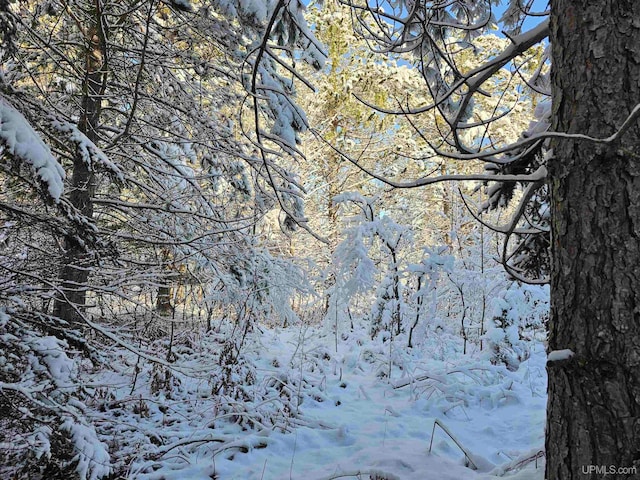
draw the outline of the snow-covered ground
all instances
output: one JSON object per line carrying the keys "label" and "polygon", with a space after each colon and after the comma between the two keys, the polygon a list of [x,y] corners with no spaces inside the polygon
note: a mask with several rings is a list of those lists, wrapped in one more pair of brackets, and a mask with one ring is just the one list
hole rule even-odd
{"label": "snow-covered ground", "polygon": [[[282,398],[293,398],[285,408],[295,408],[291,418],[271,427],[248,428],[244,422],[228,422],[233,416],[218,409],[205,373],[199,380],[183,377],[168,399],[161,390],[155,401],[145,401],[145,418],[135,415],[141,426],[158,435],[156,451],[141,446],[139,460],[131,466],[130,477],[154,479],[254,479],[258,480],[354,478],[424,480],[453,480],[501,478],[542,480],[544,471],[544,457],[527,463],[542,450],[546,400],[545,352],[542,343],[531,343],[529,356],[515,373],[489,363],[485,352],[474,352],[463,355],[455,337],[440,336],[425,340],[419,348],[407,349],[397,338],[395,342],[370,341],[365,328],[347,333],[336,342],[334,335],[321,329],[295,327],[288,329],[264,329],[259,340],[248,343],[245,357],[257,366],[255,382],[246,389],[265,392],[265,385],[281,385]],[[252,411],[271,405],[282,411],[281,400],[262,397],[249,406],[238,403],[237,418],[253,416]],[[147,382],[141,380],[130,398],[149,398]],[[199,341],[210,342],[212,337],[204,337]]]}

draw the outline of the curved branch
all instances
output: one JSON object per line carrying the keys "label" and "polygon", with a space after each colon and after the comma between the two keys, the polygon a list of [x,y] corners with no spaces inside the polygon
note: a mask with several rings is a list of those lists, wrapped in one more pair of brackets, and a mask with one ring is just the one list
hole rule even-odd
{"label": "curved branch", "polygon": [[[513,43],[499,55],[480,66],[472,70],[453,83],[446,92],[426,106],[400,111],[382,108],[367,101],[354,94],[359,101],[381,113],[392,115],[418,114],[427,112],[441,105],[464,85],[469,89],[464,98],[470,98],[474,92],[479,91],[482,84],[516,57],[543,40],[549,35],[549,21],[545,20],[531,30],[511,39]],[[461,104],[460,112],[464,112],[468,103],[468,99]],[[457,122],[459,123],[461,115],[459,112]]]}
{"label": "curved branch", "polygon": [[[466,198],[463,194],[460,188],[457,189],[460,195],[464,205],[471,216],[479,223],[483,226],[492,231],[496,233],[504,234],[508,233],[510,228],[510,224],[501,226],[489,223],[484,220],[477,214],[472,210]],[[548,231],[542,228],[520,229],[515,228],[512,233],[523,235],[532,234],[546,233]]]}
{"label": "curved branch", "polygon": [[360,164],[343,151],[326,140],[314,128],[310,130],[317,139],[324,143],[343,158],[373,178],[394,188],[402,189],[415,188],[447,181],[465,181],[469,180],[503,182],[507,181],[527,183],[536,182],[540,182],[546,178],[547,174],[547,170],[545,166],[541,166],[533,173],[526,175],[496,175],[478,174],[442,175],[435,177],[417,179],[412,181],[402,182],[397,182],[376,173]]}

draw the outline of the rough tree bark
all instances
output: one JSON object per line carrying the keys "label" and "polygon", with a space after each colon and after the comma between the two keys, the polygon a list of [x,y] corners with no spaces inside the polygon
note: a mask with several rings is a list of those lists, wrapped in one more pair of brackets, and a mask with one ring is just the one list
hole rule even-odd
{"label": "rough tree bark", "polygon": [[[547,462],[546,479],[551,480],[640,478],[640,125],[635,124],[617,144],[604,145],[580,141],[561,140],[554,143],[554,157],[549,163],[552,198],[552,302],[548,350],[571,349],[575,354],[570,360],[548,363],[549,392],[546,440]],[[553,129],[560,132],[581,133],[600,138],[613,134],[640,99],[640,3],[636,0],[553,0],[552,4],[551,37],[553,52]]]}
{"label": "rough tree bark", "polygon": [[[86,64],[85,77],[83,84],[81,109],[79,116],[78,128],[92,142],[97,143],[98,137],[97,131],[101,112],[102,99],[106,89],[107,68],[106,59],[106,36],[105,25],[100,8],[100,1],[96,0],[94,10],[96,23],[84,32],[88,46],[85,53]],[[62,295],[55,302],[54,315],[74,324],[80,320],[80,315],[86,303],[87,286],[92,260],[91,255],[70,235],[65,240],[65,254],[59,277]],[[84,217],[89,219],[93,218],[94,208],[93,197],[96,189],[95,176],[91,166],[86,163],[79,151],[74,156],[69,198],[72,205],[79,210]]]}

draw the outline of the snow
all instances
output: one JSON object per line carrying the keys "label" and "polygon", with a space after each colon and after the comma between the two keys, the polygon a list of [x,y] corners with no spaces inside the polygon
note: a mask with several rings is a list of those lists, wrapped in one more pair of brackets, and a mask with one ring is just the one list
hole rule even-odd
{"label": "snow", "polygon": [[[270,434],[271,441],[266,448],[253,450],[246,455],[238,455],[230,462],[221,459],[215,463],[220,479],[328,479],[336,476],[380,472],[382,478],[396,478],[405,480],[488,479],[494,467],[522,454],[530,452],[533,446],[541,450],[545,410],[544,383],[544,352],[541,345],[529,361],[513,378],[513,397],[505,397],[493,405],[485,401],[473,402],[482,394],[478,391],[457,407],[445,400],[420,394],[424,383],[397,389],[377,378],[374,371],[362,372],[361,348],[347,344],[340,349],[347,360],[335,376],[326,378],[326,401],[302,403],[305,415],[331,427],[326,430],[301,426],[292,434]],[[432,453],[428,449],[435,418],[444,423],[473,455],[482,473],[464,467],[464,456],[446,434],[436,428]],[[530,478],[543,479],[543,469],[529,469]],[[269,345],[269,352],[276,350],[281,343],[273,340]],[[427,362],[421,368],[437,368],[439,362]],[[533,385],[525,380],[530,375]]]}
{"label": "snow", "polygon": [[97,165],[114,174],[120,180],[124,180],[124,175],[120,168],[112,162],[109,159],[92,141],[87,138],[85,134],[80,131],[77,126],[68,122],[64,122],[57,120],[51,121],[51,127],[66,136],[68,140],[75,144],[80,156],[87,166],[92,169]]}
{"label": "snow", "polygon": [[[243,386],[251,399],[270,378],[291,385],[293,395],[298,398],[297,414],[278,427],[268,427],[248,430],[228,421],[230,413],[225,414],[203,379],[180,377],[171,399],[163,393],[150,403],[146,418],[138,418],[138,429],[163,440],[153,460],[144,460],[150,446],[139,447],[140,455],[131,466],[131,479],[202,479],[239,480],[252,479],[271,480],[290,479],[377,478],[409,480],[444,480],[509,478],[523,480],[543,480],[544,458],[528,462],[543,450],[546,398],[545,353],[542,343],[533,343],[531,354],[516,372],[490,365],[479,355],[463,355],[453,339],[429,338],[423,347],[409,351],[402,345],[368,339],[368,330],[362,325],[342,336],[336,353],[333,335],[323,333],[321,327],[263,328],[259,342],[246,347],[248,362],[256,365],[257,378],[255,384]],[[390,380],[380,376],[380,371],[387,371],[388,353],[391,348],[395,357]],[[478,469],[474,471],[446,430],[460,443]],[[138,387],[130,398],[146,397],[144,382],[140,378]],[[155,401],[169,406],[172,422],[157,409]],[[236,405],[245,415],[257,417],[249,403]],[[283,397],[260,402],[261,408],[281,405]],[[195,391],[201,392],[196,404],[182,396]],[[104,371],[101,383],[115,382],[117,375],[107,378]],[[130,423],[134,418],[118,417],[121,424]],[[129,394],[130,385],[125,382],[122,390]],[[213,337],[202,337],[203,346]]]}
{"label": "snow", "polygon": [[[346,321],[335,333],[333,324],[305,324],[288,317],[286,329],[275,316],[248,335],[237,358],[228,341],[235,326],[216,318],[212,332],[186,328],[171,339],[172,356],[167,355],[169,339],[143,340],[136,346],[121,340],[105,348],[99,368],[80,368],[67,343],[49,336],[27,335],[33,356],[31,372],[48,376],[55,387],[46,398],[48,405],[65,405],[59,423],[50,430],[62,430],[72,442],[79,477],[94,480],[126,470],[127,479],[252,480],[360,478],[411,480],[485,480],[501,478],[542,480],[544,471],[544,433],[546,398],[546,354],[542,341],[524,329],[522,339],[515,325],[536,324],[531,315],[539,317],[548,297],[547,289],[515,286],[497,291],[490,312],[514,323],[505,329],[496,328],[495,345],[504,345],[505,336],[517,347],[518,361],[508,366],[490,361],[491,348],[480,349],[478,343],[467,343],[465,354],[458,327],[441,318],[442,327],[435,325],[436,306],[429,307],[429,321],[413,348],[408,348],[406,335],[383,332],[371,339],[371,318],[355,316],[352,328]],[[432,295],[440,272],[455,273],[456,265],[443,248],[433,248],[410,270],[427,274],[424,296]],[[40,428],[24,441],[39,458],[55,453],[49,443],[51,432]],[[277,277],[292,277],[284,268],[270,272],[265,283],[273,286]],[[37,385],[25,384],[22,394],[38,397]],[[291,294],[273,292],[275,299],[287,304]],[[115,341],[116,334],[96,324],[95,329]],[[88,396],[68,398],[79,384]],[[9,329],[2,340],[16,343],[15,331]],[[0,328],[10,320],[0,309]],[[391,226],[376,217],[377,226]],[[0,384],[0,389],[12,389],[14,385]]]}
{"label": "snow", "polygon": [[36,352],[40,353],[41,357],[38,361],[43,361],[51,375],[53,382],[59,387],[67,387],[72,384],[70,372],[73,364],[64,351],[68,346],[66,342],[62,342],[54,337],[49,336],[43,337],[35,337],[32,342],[32,347]]}
{"label": "snow", "polygon": [[37,459],[43,458],[49,459],[51,456],[51,449],[50,438],[52,431],[49,426],[42,426],[37,428],[27,440],[29,442],[29,446]]}
{"label": "snow", "polygon": [[574,356],[574,352],[569,349],[564,349],[560,350],[556,350],[549,352],[547,358],[548,362],[553,362],[567,360]]}
{"label": "snow", "polygon": [[32,167],[36,174],[47,186],[49,194],[54,201],[59,201],[64,187],[65,172],[51,152],[49,148],[21,113],[17,110],[4,99],[0,97],[0,147],[6,148],[9,153]]}
{"label": "snow", "polygon": [[[13,443],[10,448],[18,457],[7,455],[7,444],[0,444],[0,451],[8,465],[0,465],[0,476],[4,477],[20,462],[14,462],[25,449],[39,462],[44,462],[59,454],[61,438],[69,438],[74,457],[70,460],[80,480],[95,480],[107,476],[111,470],[111,460],[108,447],[98,437],[95,426],[85,417],[90,410],[75,394],[82,390],[78,382],[78,366],[74,359],[68,356],[69,346],[65,341],[24,328],[20,321],[14,321],[4,310],[0,308],[0,339],[5,354],[2,373],[8,373],[20,381],[15,383],[0,382],[0,393],[18,394],[22,400],[19,409],[25,415],[22,419],[26,426],[33,422],[31,431],[14,430]],[[36,408],[39,414],[34,414],[31,408]]]}
{"label": "snow", "polygon": [[239,4],[242,10],[245,14],[254,16],[258,22],[265,22],[273,7],[272,2],[261,0],[240,0]]}
{"label": "snow", "polygon": [[68,417],[61,426],[61,429],[70,433],[75,448],[77,453],[74,459],[78,462],[76,470],[81,480],[96,480],[110,474],[110,457],[107,447],[98,439],[94,428],[88,425],[76,422]]}

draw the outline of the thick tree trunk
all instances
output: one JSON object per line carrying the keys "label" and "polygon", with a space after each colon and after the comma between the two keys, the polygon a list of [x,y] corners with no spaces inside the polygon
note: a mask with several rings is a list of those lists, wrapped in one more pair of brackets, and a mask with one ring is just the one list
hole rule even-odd
{"label": "thick tree trunk", "polygon": [[[98,138],[97,132],[101,111],[101,103],[105,90],[107,70],[104,56],[106,33],[103,29],[103,23],[100,19],[101,13],[96,6],[96,26],[88,31],[88,47],[86,51],[86,75],[83,84],[83,94],[78,129],[96,144]],[[86,302],[87,286],[92,260],[91,255],[75,240],[70,236],[65,239],[65,258],[59,275],[62,295],[56,299],[53,314],[71,323],[78,323]],[[87,164],[78,150],[74,159],[69,198],[70,202],[85,218],[92,219],[94,210],[93,200],[96,186],[92,166]]]}
{"label": "thick tree trunk", "polygon": [[[549,391],[546,443],[548,480],[640,478],[640,126],[635,124],[617,144],[606,145],[580,141],[559,140],[554,143],[554,157],[549,163],[552,198],[552,302],[548,350],[571,349],[575,354],[571,359],[548,363]],[[640,3],[636,0],[553,0],[552,5],[551,36],[553,55],[552,69],[554,130],[603,138],[616,132],[633,107],[640,102]]]}
{"label": "thick tree trunk", "polygon": [[[87,284],[92,261],[91,255],[72,237],[70,236],[65,239],[65,254],[62,267],[59,276],[62,294],[55,302],[54,315],[73,324],[80,320],[80,314],[84,308],[86,300]],[[81,160],[75,162],[71,183],[72,191],[70,195],[70,202],[87,218],[93,218],[93,205],[91,201],[95,188],[93,174]]]}

